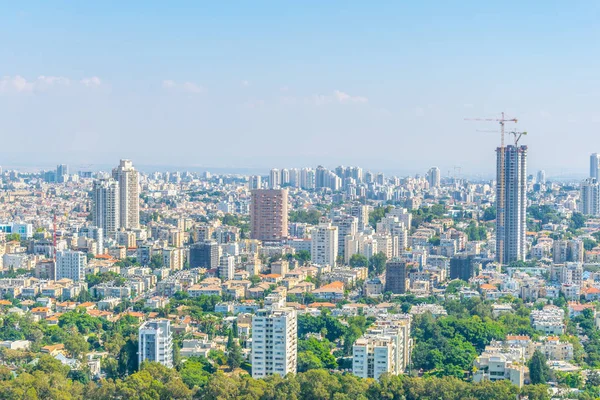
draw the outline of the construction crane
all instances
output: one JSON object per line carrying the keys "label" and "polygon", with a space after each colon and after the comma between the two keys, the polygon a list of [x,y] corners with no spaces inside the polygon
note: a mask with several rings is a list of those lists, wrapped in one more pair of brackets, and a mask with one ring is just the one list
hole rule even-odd
{"label": "construction crane", "polygon": [[518,142],[523,135],[527,135],[527,133],[526,131],[522,132],[512,131],[507,133],[514,135],[514,142],[516,148],[518,146]]}
{"label": "construction crane", "polygon": [[[504,256],[504,227],[505,205],[505,178],[504,173],[500,173],[499,189],[497,193],[497,220],[499,220],[497,224],[498,228],[502,228],[502,232],[496,232],[497,250],[497,255],[499,263],[502,265]],[[516,123],[519,121],[515,118],[508,118],[503,111],[500,118],[467,118],[464,120],[473,121],[498,122],[500,126],[501,139],[500,154],[500,165],[503,172],[505,165],[505,146],[504,142],[505,132],[505,124],[508,122],[512,122]]]}

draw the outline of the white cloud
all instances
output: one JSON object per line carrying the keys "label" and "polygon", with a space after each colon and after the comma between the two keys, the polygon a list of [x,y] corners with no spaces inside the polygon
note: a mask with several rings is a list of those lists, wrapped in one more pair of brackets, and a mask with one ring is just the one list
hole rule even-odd
{"label": "white cloud", "polygon": [[162,86],[164,89],[184,92],[191,93],[201,93],[205,90],[203,87],[195,83],[187,81],[188,82],[179,83],[172,80],[165,80],[162,82]]}
{"label": "white cloud", "polygon": [[[60,76],[49,76],[41,75],[34,79],[28,80],[19,74],[14,76],[4,76],[0,78],[0,93],[30,93],[43,91],[58,87],[64,87],[71,86],[73,81],[69,78]],[[81,79],[78,83],[84,86],[98,86],[102,83],[99,78],[94,76],[94,77]]]}
{"label": "white cloud", "polygon": [[99,77],[95,76],[87,78],[83,78],[80,82],[82,84],[87,87],[97,87],[101,85],[101,81]]}
{"label": "white cloud", "polygon": [[368,103],[368,98],[361,96],[355,96],[339,90],[334,90],[332,95],[327,95],[319,94],[311,96],[311,102],[316,105],[319,106],[332,103],[345,104],[364,104]]}

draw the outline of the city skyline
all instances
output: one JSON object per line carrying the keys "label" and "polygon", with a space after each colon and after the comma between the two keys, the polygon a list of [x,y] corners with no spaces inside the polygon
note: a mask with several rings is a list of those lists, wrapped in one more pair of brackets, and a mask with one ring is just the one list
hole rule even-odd
{"label": "city skyline", "polygon": [[[599,61],[586,42],[600,33],[593,17],[599,4],[584,1],[576,6],[535,2],[498,7],[489,4],[437,5],[435,11],[424,5],[383,4],[373,9],[364,4],[332,2],[319,7],[319,13],[301,5],[257,5],[188,4],[185,10],[167,7],[155,2],[122,4],[119,15],[107,5],[77,4],[56,10],[46,5],[9,4],[0,20],[0,33],[17,39],[6,45],[0,75],[0,106],[6,146],[0,152],[1,165],[16,165],[32,160],[43,164],[58,159],[70,164],[98,164],[114,158],[134,158],[139,165],[172,164],[218,168],[264,168],[289,162],[297,165],[350,164],[383,170],[424,170],[435,164],[444,172],[458,164],[464,172],[494,174],[493,151],[500,138],[475,131],[491,127],[465,123],[464,117],[493,117],[504,111],[520,120],[518,127],[532,132],[527,141],[531,170],[544,169],[552,175],[585,171],[587,152],[600,150],[599,117],[595,106],[599,86],[595,77]],[[160,143],[165,140],[186,144],[166,153]],[[222,144],[225,137],[228,146],[224,152],[206,151]],[[570,27],[559,35],[553,28],[557,25]],[[507,49],[505,57],[498,57],[498,49]],[[370,142],[377,151],[366,151]]]}

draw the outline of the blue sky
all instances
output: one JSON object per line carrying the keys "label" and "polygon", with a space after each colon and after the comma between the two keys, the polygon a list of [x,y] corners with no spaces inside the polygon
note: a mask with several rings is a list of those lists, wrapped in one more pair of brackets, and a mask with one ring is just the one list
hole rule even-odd
{"label": "blue sky", "polygon": [[0,19],[0,165],[69,163],[74,164],[112,164],[119,158],[131,158],[138,164],[252,168],[349,165],[407,173],[423,172],[433,164],[445,171],[458,164],[465,173],[482,174],[493,172],[493,156],[500,135],[475,131],[496,129],[495,125],[465,122],[464,117],[492,117],[503,111],[520,119],[517,127],[530,133],[522,142],[530,147],[530,171],[545,168],[550,174],[586,173],[589,153],[600,150],[600,24],[600,3],[591,1],[460,1],[381,2],[321,1],[176,2],[142,1],[116,2],[12,2],[3,4]]}

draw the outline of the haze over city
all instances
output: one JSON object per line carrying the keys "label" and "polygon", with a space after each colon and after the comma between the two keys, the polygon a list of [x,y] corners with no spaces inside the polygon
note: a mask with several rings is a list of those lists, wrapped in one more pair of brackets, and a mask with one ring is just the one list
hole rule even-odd
{"label": "haze over city", "polygon": [[118,3],[106,2],[6,3],[0,16],[0,35],[5,38],[0,55],[0,157],[2,166],[39,167],[59,163],[108,165],[126,156],[140,165],[265,170],[274,166],[289,167],[350,165],[402,174],[424,173],[429,166],[437,164],[444,173],[459,165],[464,175],[493,177],[499,135],[476,131],[498,129],[494,124],[464,122],[465,117],[497,117],[501,111],[519,119],[518,129],[531,133],[522,142],[528,145],[530,170],[545,169],[549,176],[586,175],[588,153],[600,149],[598,98],[600,92],[598,2],[503,2],[501,6],[488,2],[380,2],[376,7],[366,2],[287,3],[255,2],[237,4],[181,2],[176,5],[153,1]]}

